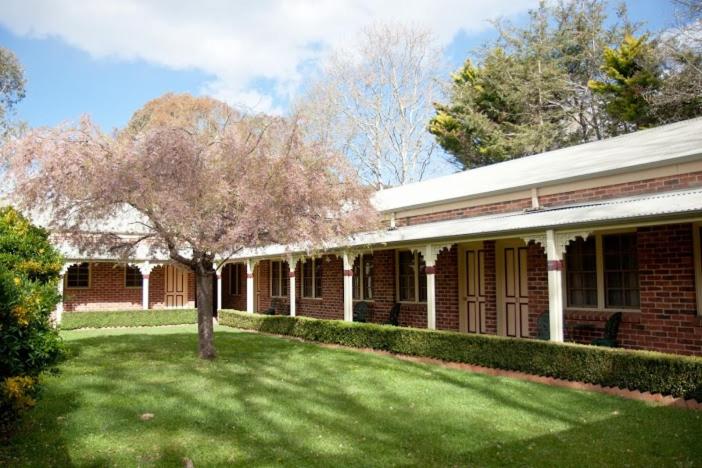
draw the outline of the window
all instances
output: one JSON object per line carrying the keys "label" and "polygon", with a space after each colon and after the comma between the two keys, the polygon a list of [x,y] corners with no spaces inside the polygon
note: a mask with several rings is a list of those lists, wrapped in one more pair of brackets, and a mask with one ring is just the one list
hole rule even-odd
{"label": "window", "polygon": [[596,241],[592,235],[586,241],[579,237],[568,246],[565,257],[567,277],[566,281],[567,287],[567,304],[571,307],[597,307],[598,303],[597,290]]}
{"label": "window", "polygon": [[373,300],[373,294],[372,284],[373,278],[373,254],[367,255],[359,255],[356,259],[353,266],[353,288],[352,288],[354,300]]}
{"label": "window", "polygon": [[399,251],[397,258],[397,264],[398,300],[405,302],[426,302],[427,298],[426,279],[426,265],[423,257],[421,253],[408,251]]}
{"label": "window", "polygon": [[568,307],[607,309],[636,309],[640,306],[639,293],[639,278],[636,239],[636,232],[589,236],[587,240],[580,238],[568,244],[565,255],[565,299]]}
{"label": "window", "polygon": [[289,276],[288,274],[289,270],[287,262],[279,261],[271,261],[271,297],[287,297],[288,293],[288,284]]}
{"label": "window", "polygon": [[241,275],[241,270],[243,265],[239,264],[229,264],[229,295],[240,295]]}
{"label": "window", "polygon": [[78,265],[73,265],[68,268],[66,275],[66,288],[88,288],[90,284],[90,265],[87,263],[82,263]]}
{"label": "window", "polygon": [[626,234],[608,235],[603,237],[604,274],[605,286],[605,307],[637,308],[639,304],[639,285],[638,264],[636,242],[636,235],[631,233]]}
{"label": "window", "polygon": [[127,265],[125,273],[125,286],[128,288],[137,288],[142,287],[143,283],[143,279],[142,274],[138,267],[131,265]]}
{"label": "window", "polygon": [[302,287],[302,296],[308,298],[322,298],[322,279],[323,275],[322,270],[322,259],[307,259],[303,264],[302,272],[303,276]]}

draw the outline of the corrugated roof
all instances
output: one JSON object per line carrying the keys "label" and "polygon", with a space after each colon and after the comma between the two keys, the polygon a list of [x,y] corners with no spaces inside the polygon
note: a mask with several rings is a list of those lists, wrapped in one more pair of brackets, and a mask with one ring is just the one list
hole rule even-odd
{"label": "corrugated roof", "polygon": [[702,117],[603,140],[579,145],[539,154],[402,186],[377,192],[374,196],[374,204],[381,211],[392,211],[514,191],[552,184],[619,173],[632,170],[656,167],[696,159],[702,159]]}
{"label": "corrugated roof", "polygon": [[[662,193],[654,195],[632,197],[532,211],[524,211],[405,226],[392,230],[376,231],[355,236],[343,244],[329,245],[328,249],[377,247],[401,244],[417,244],[444,240],[478,238],[490,236],[516,235],[534,232],[542,232],[548,229],[564,230],[590,226],[599,228],[614,224],[665,218],[673,220],[685,217],[702,217],[702,189]],[[288,253],[305,253],[290,246],[274,245],[263,248],[243,250],[232,260],[260,257],[282,256]],[[147,246],[140,246],[134,258],[141,260],[167,261],[167,254],[149,252]],[[64,244],[59,247],[66,257],[73,259],[84,257],[70,245]],[[92,256],[90,258],[107,260],[115,257],[105,253]]]}
{"label": "corrugated roof", "polygon": [[[379,231],[356,236],[343,246],[335,247],[357,247],[430,242],[439,240],[464,239],[493,236],[515,235],[533,232],[542,232],[548,229],[574,229],[582,227],[602,227],[613,224],[663,218],[702,217],[702,189],[697,190],[679,191],[646,196],[630,197],[535,211],[509,213],[405,226],[393,230]],[[279,245],[243,251],[236,258],[261,257],[283,255],[291,248]]]}

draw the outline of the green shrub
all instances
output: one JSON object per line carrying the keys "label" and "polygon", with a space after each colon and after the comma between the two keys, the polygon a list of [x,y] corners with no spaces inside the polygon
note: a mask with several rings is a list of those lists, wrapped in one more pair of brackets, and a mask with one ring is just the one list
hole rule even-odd
{"label": "green shrub", "polygon": [[232,311],[220,311],[220,324],[245,329],[251,329],[267,333],[291,336],[307,340],[356,347],[364,347],[410,355],[421,356],[564,379],[650,392],[702,400],[702,359],[651,352],[596,347],[572,344],[558,344],[545,341],[482,335],[474,335],[372,324],[282,316],[270,316]]}
{"label": "green shrub", "polygon": [[27,409],[34,405],[40,389],[40,375],[46,371],[53,371],[62,354],[62,346],[58,333],[51,323],[51,315],[60,298],[57,292],[57,283],[62,262],[59,254],[50,245],[47,232],[32,225],[14,209],[7,207],[0,209],[0,430],[5,431]]}
{"label": "green shrub", "polygon": [[197,311],[193,309],[152,309],[150,310],[104,311],[64,312],[62,318],[61,329],[66,330],[84,328],[129,327],[169,325],[188,324],[197,323]]}

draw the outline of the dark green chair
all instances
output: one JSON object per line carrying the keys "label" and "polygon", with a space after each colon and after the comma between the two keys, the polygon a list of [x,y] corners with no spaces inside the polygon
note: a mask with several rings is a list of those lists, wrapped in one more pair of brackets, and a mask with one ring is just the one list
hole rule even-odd
{"label": "dark green chair", "polygon": [[401,307],[401,303],[395,303],[391,309],[389,315],[388,321],[385,323],[388,324],[396,326],[399,326],[399,316]]}
{"label": "dark green chair", "polygon": [[362,323],[371,321],[370,312],[370,308],[368,302],[357,302],[354,307],[353,312],[353,322],[360,322]]}
{"label": "dark green chair", "polygon": [[276,313],[277,303],[277,299],[272,299],[270,304],[269,308],[264,311],[264,314],[267,315],[275,315]]}
{"label": "dark green chair", "polygon": [[537,338],[541,340],[550,340],[550,332],[549,313],[545,312],[540,314],[537,320]]}
{"label": "dark green chair", "polygon": [[281,301],[281,300],[277,298],[273,298],[270,303],[270,307],[264,311],[264,315],[289,315],[289,306]]}
{"label": "dark green chair", "polygon": [[622,312],[618,312],[610,316],[605,325],[604,330],[604,337],[593,340],[591,344],[596,346],[613,347],[617,347],[618,343],[617,338],[620,325],[622,318]]}

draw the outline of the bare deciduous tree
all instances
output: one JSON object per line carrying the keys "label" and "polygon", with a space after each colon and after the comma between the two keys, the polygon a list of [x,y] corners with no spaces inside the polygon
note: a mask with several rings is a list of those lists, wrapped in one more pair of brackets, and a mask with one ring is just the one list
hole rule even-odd
{"label": "bare deciduous tree", "polygon": [[436,47],[432,36],[428,31],[414,27],[397,25],[377,25],[362,31],[354,48],[335,50],[326,61],[319,78],[298,105],[304,114],[308,125],[320,136],[346,155],[365,182],[377,188],[408,183],[422,179],[435,152],[436,144],[432,136],[426,131],[426,126],[433,113],[432,103],[439,98],[440,88],[439,80],[442,75],[441,51]]}
{"label": "bare deciduous tree", "polygon": [[[86,117],[78,125],[34,130],[2,147],[7,177],[12,186],[11,200],[26,211],[42,206],[48,214],[48,227],[87,253],[111,251],[125,258],[141,243],[156,251],[166,252],[172,260],[195,272],[197,288],[199,353],[202,358],[215,357],[212,320],[214,264],[218,257],[225,258],[244,248],[272,244],[301,244],[313,249],[323,241],[334,240],[367,226],[376,217],[369,201],[369,190],[358,183],[356,175],[344,158],[304,135],[297,118],[275,118],[264,116],[242,116],[224,103],[209,98],[186,95],[167,95],[151,101],[134,114],[127,127],[114,135],[104,134]],[[130,212],[144,234],[126,238],[93,228],[125,215]]]}

